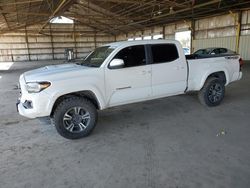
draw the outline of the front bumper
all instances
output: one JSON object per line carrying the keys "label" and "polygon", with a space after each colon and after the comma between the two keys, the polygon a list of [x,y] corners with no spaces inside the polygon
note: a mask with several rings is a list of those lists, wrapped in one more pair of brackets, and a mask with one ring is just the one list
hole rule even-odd
{"label": "front bumper", "polygon": [[[34,95],[28,96],[22,96],[20,100],[18,100],[16,104],[17,108],[17,110],[19,113],[19,114],[28,118],[35,118],[40,117],[49,116],[51,111],[49,108],[49,102],[48,98],[50,98],[45,94],[46,95],[36,94],[39,96]],[[31,103],[32,105],[29,104]]]}
{"label": "front bumper", "polygon": [[51,97],[44,91],[39,92],[41,93],[28,93],[24,87],[25,85],[25,81],[23,77],[21,76],[19,82],[20,80],[21,91],[20,95],[17,101],[16,106],[17,110],[19,113],[21,115],[28,118],[33,118],[49,116],[51,111],[51,100],[50,102]]}

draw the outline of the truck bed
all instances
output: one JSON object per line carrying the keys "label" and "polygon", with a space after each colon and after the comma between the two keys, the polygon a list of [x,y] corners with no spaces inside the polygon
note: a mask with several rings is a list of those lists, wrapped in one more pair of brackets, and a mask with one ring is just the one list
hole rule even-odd
{"label": "truck bed", "polygon": [[187,60],[198,59],[210,58],[221,57],[233,56],[237,56],[240,54],[236,54],[235,53],[231,54],[221,54],[207,55],[196,55],[198,54],[185,55]]}
{"label": "truck bed", "polygon": [[185,57],[187,57],[188,71],[188,87],[187,91],[199,91],[202,87],[205,81],[205,80],[202,79],[209,77],[210,73],[213,72],[213,73],[218,72],[223,72],[225,75],[226,81],[226,85],[227,85],[231,82],[238,80],[241,78],[240,66],[239,62],[240,58],[240,56],[236,54],[231,54],[233,55],[228,54],[230,55],[213,55],[205,56],[189,55]]}

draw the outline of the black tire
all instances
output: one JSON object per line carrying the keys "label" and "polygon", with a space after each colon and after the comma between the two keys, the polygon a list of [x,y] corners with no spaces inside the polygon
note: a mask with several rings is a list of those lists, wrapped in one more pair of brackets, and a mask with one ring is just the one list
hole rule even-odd
{"label": "black tire", "polygon": [[225,93],[225,86],[222,80],[219,79],[214,77],[210,77],[212,78],[208,78],[203,87],[199,92],[198,95],[199,101],[200,99],[201,104],[212,107],[214,106],[218,106],[222,101],[224,97]]}
{"label": "black tire", "polygon": [[73,97],[67,98],[60,103],[56,108],[53,116],[52,121],[55,126],[58,133],[65,138],[70,139],[79,139],[87,136],[92,132],[96,125],[97,121],[97,111],[95,106],[88,99],[79,97],[71,96]]}

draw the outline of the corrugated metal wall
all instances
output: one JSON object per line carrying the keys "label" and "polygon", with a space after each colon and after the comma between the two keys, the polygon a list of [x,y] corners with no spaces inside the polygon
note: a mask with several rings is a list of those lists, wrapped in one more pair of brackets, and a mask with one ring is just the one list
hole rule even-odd
{"label": "corrugated metal wall", "polygon": [[92,50],[96,47],[100,46],[107,43],[115,41],[115,37],[102,33],[97,33],[92,29],[81,25],[65,24],[50,24],[43,30],[46,34],[36,34],[36,32],[39,27],[38,25],[32,26],[18,32],[14,33],[10,33],[4,34],[0,36],[0,61],[22,61],[37,60],[60,59],[64,59],[65,57],[64,53],[66,48],[73,48],[76,58],[80,58],[84,57]]}
{"label": "corrugated metal wall", "polygon": [[240,41],[239,52],[240,54],[244,60],[250,60],[250,35],[245,35],[247,36],[241,36]]}
{"label": "corrugated metal wall", "polygon": [[202,48],[215,47],[223,47],[236,51],[236,25],[238,17],[238,15],[236,14],[227,14],[229,15],[224,15],[198,20],[195,21],[195,33],[193,43],[193,52],[197,50]]}
{"label": "corrugated metal wall", "polygon": [[[195,23],[195,37],[193,43],[194,51],[201,48],[214,47],[223,47],[228,48],[234,51],[237,51],[236,43],[237,39],[236,35],[238,15],[236,12],[235,14],[231,14],[220,16],[213,17],[205,19],[197,20]],[[242,11],[241,28],[241,34],[239,40],[239,53],[244,60],[250,60],[250,50],[249,52],[250,46],[250,10],[245,10],[247,11]]]}
{"label": "corrugated metal wall", "polygon": [[239,51],[241,55],[244,60],[250,60],[250,10],[246,11],[243,11],[242,15],[242,19],[241,34],[239,46]]}
{"label": "corrugated metal wall", "polygon": [[[236,51],[237,47],[236,46],[237,36],[236,38],[237,29],[238,13],[232,13],[226,15],[216,16],[203,19],[196,20],[194,24],[194,38],[192,42],[192,52],[202,48],[215,47],[224,47]],[[176,23],[152,28],[147,28],[143,31],[137,32],[130,32],[127,36],[125,35],[117,36],[117,40],[126,40],[129,38],[134,38],[146,36],[150,35],[152,36],[158,34],[164,34],[163,38],[168,39],[175,39],[175,33],[177,32],[191,30],[191,21],[184,21]],[[244,60],[250,60],[250,10],[242,11],[241,28],[241,33],[239,43],[239,52]]]}
{"label": "corrugated metal wall", "polygon": [[224,47],[233,50],[235,50],[236,41],[236,37],[232,36],[228,37],[213,38],[205,39],[198,39],[193,41],[194,51],[195,51],[202,48],[217,47]]}
{"label": "corrugated metal wall", "polygon": [[168,25],[162,26],[157,26],[150,28],[146,28],[142,31],[138,31],[134,32],[132,31],[126,35],[121,35],[117,36],[117,41],[126,40],[131,38],[134,39],[139,37],[152,36],[152,39],[154,35],[163,35],[163,38],[168,39],[175,39],[175,32],[185,31],[186,30],[190,30],[190,28],[191,22],[186,22],[186,21],[184,22],[180,22]]}
{"label": "corrugated metal wall", "polygon": [[[117,36],[112,36],[102,33],[97,33],[91,28],[76,24],[50,24],[43,30],[49,34],[38,35],[33,31],[40,27],[36,25],[34,26],[28,27],[18,33],[11,33],[0,35],[0,61],[22,61],[33,60],[56,59],[63,59],[64,57],[65,48],[73,48],[77,58],[84,57],[91,50],[100,45],[115,41],[127,40],[129,38],[140,38],[157,35],[163,35],[163,38],[170,39],[174,39],[176,32],[191,30],[191,21],[185,21],[162,26],[157,26],[150,28],[146,28],[142,31],[136,31]],[[226,47],[236,52],[236,33],[238,14],[234,14],[230,14],[202,19],[195,21],[193,45],[192,51],[202,48],[213,47]],[[242,11],[242,18],[241,22],[242,28],[239,43],[239,52],[244,60],[250,60],[250,10]]]}

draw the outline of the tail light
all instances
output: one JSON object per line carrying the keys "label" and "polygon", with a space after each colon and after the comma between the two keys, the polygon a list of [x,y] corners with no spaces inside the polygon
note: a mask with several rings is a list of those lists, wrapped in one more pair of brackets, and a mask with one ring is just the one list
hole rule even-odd
{"label": "tail light", "polygon": [[240,68],[240,72],[242,69],[242,65],[243,67],[244,62],[241,57],[239,60]]}

